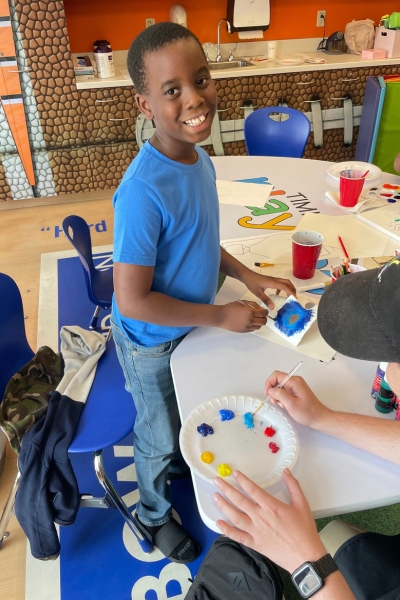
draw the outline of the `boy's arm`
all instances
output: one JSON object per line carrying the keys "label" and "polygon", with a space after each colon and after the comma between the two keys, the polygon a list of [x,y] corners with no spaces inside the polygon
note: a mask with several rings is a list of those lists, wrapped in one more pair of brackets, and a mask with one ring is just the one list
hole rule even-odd
{"label": "boy's arm", "polygon": [[400,154],[399,152],[395,158],[394,165],[394,169],[398,172],[400,173]]}
{"label": "boy's arm", "polygon": [[220,271],[225,274],[240,281],[245,284],[248,289],[271,309],[275,306],[269,297],[265,294],[265,290],[269,288],[276,290],[278,294],[281,290],[285,291],[288,296],[292,295],[296,296],[296,290],[290,280],[262,275],[251,270],[244,265],[221,247]]}
{"label": "boy's arm", "polygon": [[119,310],[123,316],[137,320],[165,326],[209,326],[218,327],[237,332],[248,332],[256,330],[265,325],[267,312],[254,303],[254,307],[244,306],[236,301],[222,306],[218,306],[186,302],[151,290],[154,274],[154,268],[152,267],[115,262],[114,267],[114,289]]}

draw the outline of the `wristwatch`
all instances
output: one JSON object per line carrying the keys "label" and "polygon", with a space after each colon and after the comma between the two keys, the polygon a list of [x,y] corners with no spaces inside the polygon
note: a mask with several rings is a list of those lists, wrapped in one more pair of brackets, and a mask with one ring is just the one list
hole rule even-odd
{"label": "wristwatch", "polygon": [[291,576],[293,583],[300,594],[302,598],[309,598],[315,594],[319,590],[323,587],[324,581],[329,575],[338,570],[338,568],[335,562],[329,553],[316,561],[312,562],[306,562],[293,572]]}

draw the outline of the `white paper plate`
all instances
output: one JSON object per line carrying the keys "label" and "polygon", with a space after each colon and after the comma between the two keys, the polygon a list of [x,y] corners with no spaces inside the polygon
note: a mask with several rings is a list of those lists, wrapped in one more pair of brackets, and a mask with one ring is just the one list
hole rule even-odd
{"label": "white paper plate", "polygon": [[340,172],[344,170],[351,169],[362,171],[364,172],[370,170],[366,177],[364,188],[378,186],[382,177],[382,172],[380,168],[370,163],[358,161],[347,161],[339,163],[335,163],[328,168],[326,178],[330,182],[339,190]]}
{"label": "white paper plate", "polygon": [[[237,469],[241,471],[263,488],[273,485],[281,479],[284,467],[292,468],[297,460],[299,449],[298,435],[292,423],[280,408],[268,402],[257,413],[254,418],[255,429],[247,429],[243,423],[243,415],[247,412],[254,412],[261,402],[260,398],[245,396],[224,396],[204,403],[193,410],[182,425],[180,436],[180,446],[183,457],[196,474],[211,483],[218,474],[218,466],[222,463],[227,463],[233,471]],[[215,434],[204,437],[196,430],[204,422],[213,427]],[[222,421],[219,413],[220,409],[230,409],[236,414],[231,421]],[[204,463],[199,456],[206,451],[214,453],[214,461],[210,464]],[[277,433],[271,438],[264,435],[266,426],[273,426]],[[268,446],[271,441],[276,443],[280,449],[275,455]],[[236,486],[236,479],[231,475],[225,479]]]}
{"label": "white paper plate", "polygon": [[277,58],[276,57],[275,62],[282,65],[292,66],[299,65],[305,62],[303,58]]}

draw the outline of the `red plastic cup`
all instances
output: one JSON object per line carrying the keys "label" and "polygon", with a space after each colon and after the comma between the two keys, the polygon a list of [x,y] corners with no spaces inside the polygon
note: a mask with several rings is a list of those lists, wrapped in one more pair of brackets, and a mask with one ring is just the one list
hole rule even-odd
{"label": "red plastic cup", "polygon": [[306,280],[311,279],[314,275],[318,259],[321,251],[322,245],[324,241],[324,237],[319,233],[311,231],[298,231],[292,235],[292,248],[293,276],[296,278]]}
{"label": "red plastic cup", "polygon": [[340,176],[339,201],[339,205],[346,207],[353,207],[357,204],[361,194],[365,180],[364,173],[360,171],[352,170],[341,171]]}

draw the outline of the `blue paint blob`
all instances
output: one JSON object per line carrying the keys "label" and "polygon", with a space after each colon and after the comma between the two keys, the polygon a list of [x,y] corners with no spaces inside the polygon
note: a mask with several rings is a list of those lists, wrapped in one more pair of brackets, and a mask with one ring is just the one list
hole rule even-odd
{"label": "blue paint blob", "polygon": [[246,427],[250,429],[253,429],[254,427],[254,422],[252,413],[248,412],[243,415],[243,422]]}
{"label": "blue paint blob", "polygon": [[258,177],[256,178],[245,179],[239,180],[237,180],[235,181],[249,183],[261,184],[272,185],[272,184],[268,182],[268,178],[266,177]]}
{"label": "blue paint blob", "polygon": [[328,260],[326,259],[319,259],[316,266],[317,269],[320,270],[327,266],[328,264]]}
{"label": "blue paint blob", "polygon": [[221,417],[221,421],[228,421],[233,419],[234,417],[235,416],[233,411],[226,409],[221,409],[219,412]]}
{"label": "blue paint blob", "polygon": [[205,423],[203,423],[197,427],[197,430],[204,438],[205,436],[214,434],[214,429],[209,425]]}
{"label": "blue paint blob", "polygon": [[[276,328],[288,337],[290,337],[304,330],[307,324],[309,323],[313,316],[313,309],[309,310],[303,307],[295,300],[289,300],[278,310],[275,320],[275,324]],[[293,316],[297,316],[296,320],[292,322]]]}
{"label": "blue paint blob", "polygon": [[388,199],[388,203],[396,203],[396,200],[394,199]]}

